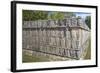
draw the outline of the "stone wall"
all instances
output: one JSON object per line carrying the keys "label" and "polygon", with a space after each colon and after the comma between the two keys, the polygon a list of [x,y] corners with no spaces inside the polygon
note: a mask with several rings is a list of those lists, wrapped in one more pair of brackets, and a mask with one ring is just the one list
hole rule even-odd
{"label": "stone wall", "polygon": [[[45,20],[29,21],[25,21],[23,22],[22,41],[23,44],[22,45],[23,49],[33,50],[34,51],[41,52],[45,54],[55,55],[65,57],[76,59],[80,59],[82,54],[83,54],[85,47],[86,49],[87,44],[83,45],[85,44],[83,43],[88,43],[87,39],[88,40],[90,35],[90,33],[89,35],[90,31],[89,29],[83,20],[78,18],[65,18],[67,19],[57,20]],[[84,47],[82,46],[84,45]]]}

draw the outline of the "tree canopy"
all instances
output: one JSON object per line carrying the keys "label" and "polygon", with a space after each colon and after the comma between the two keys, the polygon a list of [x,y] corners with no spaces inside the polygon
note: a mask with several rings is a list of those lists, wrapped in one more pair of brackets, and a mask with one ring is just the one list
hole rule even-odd
{"label": "tree canopy", "polygon": [[44,11],[37,11],[27,10],[23,10],[23,20],[27,21],[32,20],[39,20],[42,19],[40,20],[47,19],[48,13]]}
{"label": "tree canopy", "polygon": [[39,20],[52,19],[63,19],[69,17],[75,16],[76,15],[72,12],[64,12],[50,11],[40,11],[34,10],[36,11],[32,10],[23,10],[23,21],[30,21]]}
{"label": "tree canopy", "polygon": [[48,19],[64,19],[64,14],[61,12],[55,12],[51,13],[48,17]]}
{"label": "tree canopy", "polygon": [[85,21],[88,27],[91,29],[91,16],[86,16]]}

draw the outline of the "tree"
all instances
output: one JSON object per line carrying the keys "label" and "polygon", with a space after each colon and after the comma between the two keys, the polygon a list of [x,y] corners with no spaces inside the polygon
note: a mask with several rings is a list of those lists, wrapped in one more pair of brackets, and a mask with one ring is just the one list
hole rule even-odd
{"label": "tree", "polygon": [[86,16],[85,21],[88,27],[91,29],[91,16]]}
{"label": "tree", "polygon": [[23,10],[23,21],[27,21],[36,20],[40,20],[47,19],[48,15],[49,14],[45,11],[39,11],[27,10]]}
{"label": "tree", "polygon": [[52,19],[56,20],[57,19],[62,19],[74,16],[76,15],[72,12],[64,12],[50,11],[40,11],[36,10],[38,11],[34,10],[36,11],[32,10],[23,10],[23,15],[22,13],[23,17],[23,21],[28,21],[41,20]]}
{"label": "tree", "polygon": [[28,20],[32,20],[32,11],[27,10],[23,10],[22,16],[23,14],[23,20],[28,21]]}
{"label": "tree", "polygon": [[72,17],[74,16],[75,18],[75,14],[72,12],[48,12],[51,14],[48,15],[48,19],[56,19],[54,20],[59,19],[63,19],[67,18]]}
{"label": "tree", "polygon": [[61,12],[50,12],[50,15],[49,13],[48,19],[55,19],[53,20],[60,19],[64,19],[64,14]]}
{"label": "tree", "polygon": [[32,20],[42,20],[47,19],[48,15],[49,14],[45,11],[33,11],[33,16],[32,14],[33,18]]}
{"label": "tree", "polygon": [[73,12],[64,12],[64,14],[65,18],[76,17],[76,14]]}

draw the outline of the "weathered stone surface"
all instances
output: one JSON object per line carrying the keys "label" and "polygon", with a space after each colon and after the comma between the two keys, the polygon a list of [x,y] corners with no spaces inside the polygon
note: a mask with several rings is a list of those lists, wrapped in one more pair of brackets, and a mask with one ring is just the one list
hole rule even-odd
{"label": "weathered stone surface", "polygon": [[[83,54],[84,50],[88,44],[88,43],[87,39],[88,41],[90,31],[86,24],[85,23],[82,19],[74,18],[66,18],[68,19],[56,20],[45,20],[29,21],[25,21],[23,22],[22,41],[23,44],[22,45],[23,49],[28,49],[39,52],[55,55],[67,57],[71,58],[80,59],[82,54]],[[84,43],[87,43],[87,44],[84,45]]]}

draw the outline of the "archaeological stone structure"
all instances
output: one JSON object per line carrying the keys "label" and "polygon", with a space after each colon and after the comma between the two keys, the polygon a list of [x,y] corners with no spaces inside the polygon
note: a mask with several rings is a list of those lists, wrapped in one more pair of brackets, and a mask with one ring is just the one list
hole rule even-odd
{"label": "archaeological stone structure", "polygon": [[29,50],[32,55],[36,55],[40,56],[40,55],[44,56],[49,55],[47,56],[51,55],[55,57],[55,58],[58,57],[63,58],[76,59],[76,60],[79,59],[83,58],[84,54],[84,50],[85,52],[89,44],[90,32],[90,30],[83,19],[82,18],[78,18],[74,17],[75,18],[69,18],[57,20],[51,20],[53,19],[48,20],[44,20],[28,21],[23,21],[22,30],[22,47],[24,51],[29,52]]}

